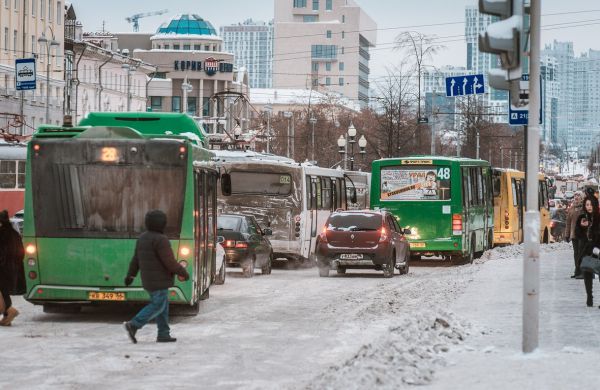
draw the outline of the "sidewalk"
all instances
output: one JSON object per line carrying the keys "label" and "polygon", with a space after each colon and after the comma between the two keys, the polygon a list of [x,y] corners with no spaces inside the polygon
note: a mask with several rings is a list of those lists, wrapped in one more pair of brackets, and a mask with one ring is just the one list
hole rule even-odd
{"label": "sidewalk", "polygon": [[464,293],[450,309],[459,317],[472,325],[471,333],[462,348],[450,352],[447,357],[450,363],[448,367],[437,372],[435,380],[429,388],[438,389],[462,388],[469,389],[590,389],[600,388],[600,282],[594,280],[595,304],[593,308],[586,307],[583,280],[570,279],[573,269],[572,251],[566,250],[551,251],[548,247],[542,253],[540,267],[541,290],[540,295],[540,326],[539,349],[528,356],[521,353],[522,323],[522,257],[488,260]]}

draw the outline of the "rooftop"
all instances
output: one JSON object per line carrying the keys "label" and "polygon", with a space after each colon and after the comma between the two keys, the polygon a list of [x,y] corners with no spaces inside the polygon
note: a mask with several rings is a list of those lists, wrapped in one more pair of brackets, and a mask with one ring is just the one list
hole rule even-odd
{"label": "rooftop", "polygon": [[216,36],[217,34],[216,30],[210,22],[205,20],[196,14],[181,14],[175,16],[169,21],[161,25],[157,31],[157,34],[163,35],[164,34],[187,35],[201,35]]}

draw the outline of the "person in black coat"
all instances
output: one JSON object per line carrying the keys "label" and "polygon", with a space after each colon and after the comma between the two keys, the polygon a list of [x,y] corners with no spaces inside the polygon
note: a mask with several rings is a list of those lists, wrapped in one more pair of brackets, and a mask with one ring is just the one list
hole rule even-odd
{"label": "person in black coat", "polygon": [[154,210],[147,213],[145,217],[145,223],[147,231],[141,234],[137,241],[136,246],[125,281],[127,287],[131,284],[139,270],[141,274],[142,285],[150,296],[150,303],[143,308],[131,321],[123,323],[132,342],[137,343],[135,336],[136,332],[151,320],[155,318],[158,330],[157,342],[175,342],[175,338],[171,337],[168,322],[169,309],[168,294],[168,289],[174,286],[174,275],[176,274],[188,281],[189,275],[185,268],[177,262],[168,239],[164,232],[167,222],[166,214],[159,210]]}
{"label": "person in black coat", "polygon": [[15,230],[10,221],[7,210],[0,211],[0,292],[4,302],[4,306],[2,311],[3,317],[0,321],[0,326],[10,326],[15,317],[19,315],[18,310],[12,306],[11,295],[16,295],[23,292],[24,276],[23,257],[24,259],[24,250],[20,234]]}
{"label": "person in black coat", "polygon": [[[600,212],[598,200],[593,196],[587,196],[584,201],[583,212],[577,219],[575,231],[579,244],[579,248],[580,264],[582,258],[586,256],[591,256],[596,248],[600,247]],[[583,272],[585,286],[587,298],[587,307],[593,306],[593,297],[592,293],[594,274],[591,272]]]}

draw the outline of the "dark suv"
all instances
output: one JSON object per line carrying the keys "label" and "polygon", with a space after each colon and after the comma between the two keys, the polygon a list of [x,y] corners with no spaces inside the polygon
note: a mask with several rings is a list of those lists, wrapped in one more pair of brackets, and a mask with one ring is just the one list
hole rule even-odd
{"label": "dark suv", "polygon": [[392,277],[396,267],[401,275],[408,273],[409,267],[410,250],[405,235],[410,234],[408,229],[401,229],[394,217],[388,211],[366,211],[341,211],[332,213],[329,217],[322,232],[318,238],[316,252],[320,277],[327,277],[331,269],[336,269],[338,274],[344,274],[347,269],[364,269],[373,268],[377,270],[383,270],[384,277]]}

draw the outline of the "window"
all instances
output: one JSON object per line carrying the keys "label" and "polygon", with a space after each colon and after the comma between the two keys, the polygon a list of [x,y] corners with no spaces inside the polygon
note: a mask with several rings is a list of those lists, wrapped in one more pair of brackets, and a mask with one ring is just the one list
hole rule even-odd
{"label": "window", "polygon": [[189,45],[183,45],[183,50],[187,50],[187,51],[191,50],[191,46]]}
{"label": "window", "polygon": [[7,51],[9,50],[9,30],[6,26],[4,29],[4,50]]}
{"label": "window", "polygon": [[198,44],[195,44],[194,46],[194,50],[198,51],[202,50],[202,46]]}
{"label": "window", "polygon": [[331,71],[332,67],[331,68],[331,64],[332,63],[328,62],[324,65],[326,65],[326,71]]}
{"label": "window", "polygon": [[169,50],[170,49],[170,45],[169,44],[165,44],[164,47],[165,50]]}
{"label": "window", "polygon": [[344,47],[342,47],[341,50],[341,54],[344,54]]}
{"label": "window", "polygon": [[345,31],[342,31],[341,35],[342,39],[345,39]]}
{"label": "window", "polygon": [[40,18],[43,19],[47,18],[46,17],[46,4],[45,0],[41,0]]}
{"label": "window", "polygon": [[339,82],[339,86],[343,86],[345,85],[344,78],[342,77],[340,77],[338,81]]}
{"label": "window", "polygon": [[318,22],[318,16],[316,15],[304,15],[303,18],[303,22],[305,23]]}
{"label": "window", "polygon": [[330,0],[326,0],[326,9],[327,11],[331,11],[332,9],[332,2],[334,1]]}
{"label": "window", "polygon": [[331,85],[331,79],[330,77],[326,77],[326,84],[327,86]]}
{"label": "window", "polygon": [[293,7],[296,8],[305,8],[307,4],[307,0],[293,0]]}
{"label": "window", "polygon": [[15,12],[18,12],[20,7],[19,6],[19,0],[14,0],[14,8]]}
{"label": "window", "polygon": [[329,178],[321,178],[322,204],[321,209],[326,210],[331,210],[332,208],[332,192],[331,179]]}
{"label": "window", "polygon": [[345,23],[345,15],[342,15],[342,23]]}
{"label": "window", "polygon": [[382,226],[382,218],[380,214],[375,212],[353,213],[347,213],[341,212],[333,215],[329,218],[328,225],[328,229],[342,231],[378,231]]}
{"label": "window", "polygon": [[319,0],[313,0],[312,3],[312,10],[317,11],[319,10]]}
{"label": "window", "polygon": [[202,116],[209,116],[210,114],[210,98],[208,97],[203,97]]}
{"label": "window", "polygon": [[317,62],[312,62],[312,71],[314,72],[318,72],[319,70],[319,63]]}
{"label": "window", "polygon": [[312,86],[314,87],[318,87],[318,78],[313,78],[312,81]]}
{"label": "window", "polygon": [[291,175],[284,173],[245,172],[234,171],[231,172],[232,194],[252,194],[278,196],[287,196],[291,194],[292,188],[292,179]]}
{"label": "window", "polygon": [[34,54],[36,53],[36,40],[35,35],[32,35],[31,38],[31,53]]}
{"label": "window", "polygon": [[210,46],[209,45],[205,45],[204,48],[205,51],[209,51],[210,50]]}
{"label": "window", "polygon": [[332,32],[331,30],[327,30],[326,33],[326,37],[330,39],[331,37],[332,39]]}
{"label": "window", "polygon": [[197,105],[197,98],[195,97],[188,96],[187,101],[187,114],[194,116],[196,115]]}
{"label": "window", "polygon": [[5,8],[9,8],[10,6],[10,0],[4,0],[4,4]]}
{"label": "window", "polygon": [[151,110],[154,112],[158,112],[162,111],[162,97],[158,96],[153,96],[151,97],[150,98],[151,106]]}
{"label": "window", "polygon": [[178,44],[174,44],[173,47],[174,50],[180,50],[180,45]]}
{"label": "window", "polygon": [[62,21],[63,13],[62,4],[61,2],[57,2],[57,10],[56,21],[58,25],[61,25]]}
{"label": "window", "polygon": [[345,70],[345,66],[344,62],[340,62],[339,65],[339,71],[343,71]]}
{"label": "window", "polygon": [[312,45],[311,48],[312,58],[320,58],[333,59],[337,58],[337,45]]}
{"label": "window", "polygon": [[181,97],[179,96],[173,96],[172,99],[172,112],[181,112]]}
{"label": "window", "polygon": [[16,51],[18,50],[18,34],[17,30],[14,30],[13,39],[13,50]]}
{"label": "window", "polygon": [[38,0],[31,0],[31,15],[34,16],[36,15],[37,1]]}
{"label": "window", "polygon": [[0,160],[0,189],[12,189],[16,188],[17,184],[17,170],[16,172],[17,166],[16,161],[12,160]]}

